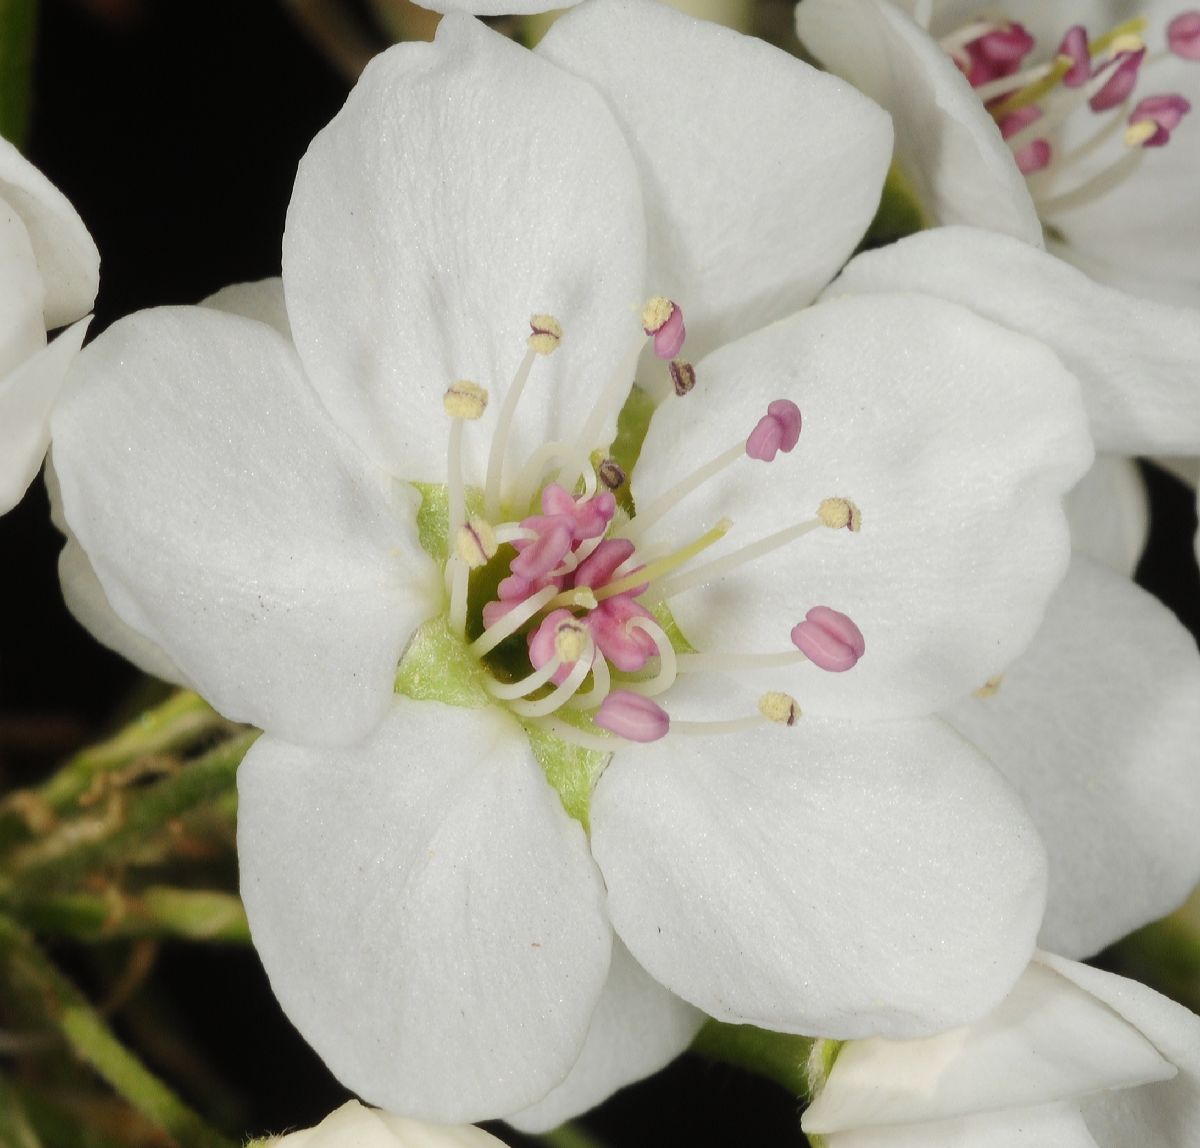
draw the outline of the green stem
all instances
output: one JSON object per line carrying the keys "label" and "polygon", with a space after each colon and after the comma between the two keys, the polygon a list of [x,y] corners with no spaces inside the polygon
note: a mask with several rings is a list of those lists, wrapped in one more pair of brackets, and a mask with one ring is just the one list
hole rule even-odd
{"label": "green stem", "polygon": [[773,1032],[746,1025],[736,1025],[710,1020],[702,1028],[691,1046],[693,1052],[743,1068],[774,1081],[802,1100],[810,1099],[809,1063],[815,1041],[810,1038]]}
{"label": "green stem", "polygon": [[172,938],[210,942],[249,943],[250,936],[244,910],[237,896],[217,891],[181,889],[156,885],[132,895],[113,887],[109,892],[53,894],[26,899],[18,897],[0,901],[0,907],[37,933],[68,937],[80,941],[97,941],[135,937]]}
{"label": "green stem", "polygon": [[232,737],[171,775],[142,790],[125,793],[115,809],[81,825],[84,819],[74,819],[45,837],[10,854],[8,867],[9,888],[0,887],[0,894],[17,889],[23,892],[77,877],[90,866],[118,861],[125,852],[145,846],[148,837],[171,820],[227,792],[233,786],[238,765],[258,735],[258,731],[247,731]]}
{"label": "green stem", "polygon": [[42,1148],[42,1143],[29,1119],[24,1106],[13,1088],[4,1077],[0,1075],[0,1144],[7,1148]]}
{"label": "green stem", "polygon": [[0,0],[0,134],[18,146],[23,146],[27,135],[33,60],[36,36],[37,0]]}
{"label": "green stem", "polygon": [[89,794],[94,794],[115,772],[141,758],[174,753],[219,730],[229,728],[229,724],[196,694],[190,691],[178,691],[158,706],[144,712],[112,737],[77,753],[40,787],[11,794],[0,807],[0,847],[17,844],[49,828],[60,816],[77,811]]}
{"label": "green stem", "polygon": [[574,1124],[570,1123],[561,1126],[551,1131],[541,1134],[536,1137],[539,1142],[552,1148],[603,1148],[602,1142]]}
{"label": "green stem", "polygon": [[210,1127],[119,1042],[103,1019],[71,981],[55,968],[33,940],[11,920],[0,916],[0,952],[12,973],[26,983],[39,1001],[47,1020],[61,1032],[71,1049],[143,1115],[187,1148],[232,1148],[232,1142]]}

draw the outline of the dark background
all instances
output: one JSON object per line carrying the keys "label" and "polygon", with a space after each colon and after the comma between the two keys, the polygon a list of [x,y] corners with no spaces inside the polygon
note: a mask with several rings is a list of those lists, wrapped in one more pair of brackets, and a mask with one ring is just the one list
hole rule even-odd
{"label": "dark background", "polygon": [[[120,316],[148,305],[196,302],[224,284],[278,274],[282,228],[295,167],[308,141],[339,107],[350,85],[322,58],[275,0],[44,0],[29,155],[72,200],[97,241],[104,263],[92,337]],[[0,521],[0,570],[4,592],[0,621],[0,784],[26,784],[67,751],[104,731],[106,721],[137,685],[136,672],[92,642],[62,608],[55,570],[58,545],[40,479],[18,508]],[[252,951],[198,946],[166,946],[147,992],[155,994],[176,1035],[208,1064],[209,1085],[189,1098],[236,1135],[314,1124],[346,1096],[279,1013]],[[588,1121],[612,1145],[801,1143],[795,1102],[781,1091],[728,1068],[687,1057],[655,1080],[626,1090]],[[1150,471],[1156,530],[1139,578],[1196,629],[1200,611],[1191,545],[1195,522],[1189,493],[1171,479]],[[153,1066],[188,1095],[189,1076],[143,1032],[128,1034]],[[222,1115],[212,1112],[211,1096],[223,1096]]]}

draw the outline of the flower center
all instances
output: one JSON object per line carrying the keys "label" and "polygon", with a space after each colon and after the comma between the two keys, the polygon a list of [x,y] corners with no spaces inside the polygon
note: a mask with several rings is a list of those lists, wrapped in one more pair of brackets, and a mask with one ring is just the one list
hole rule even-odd
{"label": "flower center", "polygon": [[642,331],[571,441],[547,443],[533,452],[501,495],[518,401],[537,359],[554,353],[564,333],[552,315],[534,315],[525,355],[503,399],[489,451],[480,514],[468,515],[461,460],[465,424],[481,418],[489,401],[485,389],[464,379],[447,389],[443,403],[450,420],[447,466],[449,626],[488,671],[484,688],[528,724],[580,746],[612,751],[615,738],[645,742],[674,733],[725,732],[768,721],[792,726],[801,712],[793,698],[779,691],[765,694],[754,714],[721,722],[674,722],[658,701],[683,673],[780,666],[806,661],[833,673],[850,669],[864,653],[863,635],[847,616],[822,605],[790,629],[790,645],[776,654],[697,653],[678,632],[670,612],[671,598],[751,563],[817,529],[859,531],[862,514],[849,498],[826,498],[810,518],[784,523],[778,531],[708,561],[698,560],[735,525],[727,519],[677,545],[656,542],[652,535],[663,517],[695,491],[731,466],[769,464],[797,447],[802,416],[794,401],[776,398],[749,431],[630,516],[620,506],[628,476],[609,450],[592,451],[602,427],[627,396],[640,354],[648,340],[656,357],[668,361],[676,401],[683,401],[695,385],[695,369],[678,356],[686,335],[680,306],[656,297],[642,311]]}
{"label": "flower center", "polygon": [[1142,37],[1147,22],[1142,18],[1126,21],[1093,40],[1081,24],[1067,28],[1052,58],[1046,59],[1030,33],[1019,22],[979,19],[943,38],[940,43],[979,94],[999,128],[1026,180],[1042,221],[1091,202],[1120,185],[1140,166],[1147,149],[1165,147],[1191,105],[1179,92],[1145,92],[1157,66],[1172,56],[1191,61],[1200,60],[1200,11],[1179,13],[1167,26],[1166,41],[1152,52]]}

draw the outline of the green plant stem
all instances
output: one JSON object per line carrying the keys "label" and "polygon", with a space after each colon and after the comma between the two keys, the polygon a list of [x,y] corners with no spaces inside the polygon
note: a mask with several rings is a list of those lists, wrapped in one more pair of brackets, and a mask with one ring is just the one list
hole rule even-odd
{"label": "green plant stem", "polygon": [[53,965],[28,934],[10,919],[0,916],[0,952],[11,973],[31,990],[49,1023],[59,1030],[75,1054],[94,1068],[106,1082],[144,1116],[188,1148],[232,1148],[232,1142],[213,1129],[142,1064],[119,1040],[75,985]]}
{"label": "green plant stem", "polygon": [[119,861],[125,853],[144,846],[150,836],[169,821],[227,792],[234,784],[237,767],[259,733],[248,730],[226,740],[176,772],[146,788],[124,794],[115,813],[106,813],[81,826],[82,818],[69,821],[57,830],[11,854],[6,870],[7,886],[0,885],[0,895],[22,895],[58,882],[74,879],[90,867]]}
{"label": "green plant stem", "polygon": [[0,908],[38,933],[84,941],[93,941],[137,937],[166,938],[246,944],[251,940],[242,903],[235,895],[218,891],[182,889],[164,886],[153,886],[133,894],[114,888],[103,894],[79,892],[0,900]]}
{"label": "green plant stem", "polygon": [[36,38],[37,0],[0,0],[0,134],[19,147],[24,145],[28,127],[32,68]]}
{"label": "green plant stem", "polygon": [[768,1031],[749,1025],[736,1025],[710,1020],[701,1029],[690,1048],[693,1052],[743,1068],[774,1081],[802,1100],[810,1099],[810,1084],[808,1074],[809,1058],[815,1042],[810,1038]]}
{"label": "green plant stem", "polygon": [[535,1138],[549,1148],[603,1148],[602,1142],[583,1130],[577,1124],[569,1123],[547,1132],[539,1135]]}
{"label": "green plant stem", "polygon": [[42,1148],[42,1143],[29,1119],[24,1106],[16,1092],[4,1077],[0,1075],[0,1144],[5,1148]]}
{"label": "green plant stem", "polygon": [[232,727],[193,691],[178,691],[158,706],[147,710],[112,737],[82,750],[71,758],[48,780],[38,788],[10,795],[0,807],[0,847],[19,844],[35,834],[30,821],[40,818],[51,824],[60,816],[76,811],[89,793],[94,793],[106,778],[140,758],[174,753],[219,730]]}

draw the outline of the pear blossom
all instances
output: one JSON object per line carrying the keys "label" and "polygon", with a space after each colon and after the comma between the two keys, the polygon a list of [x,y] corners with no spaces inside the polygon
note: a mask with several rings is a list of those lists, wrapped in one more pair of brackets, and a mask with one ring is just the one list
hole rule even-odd
{"label": "pear blossom", "polygon": [[[0,138],[0,345],[0,515],[15,507],[41,466],[48,445],[50,413],[72,359],[82,342],[88,323],[79,321],[91,308],[98,286],[99,255],[83,223],[66,198],[8,141]],[[48,345],[45,332],[74,323]]]}
{"label": "pear blossom", "polygon": [[[667,1062],[689,1043],[704,1015],[796,1032],[913,1037],[980,1017],[1003,997],[1027,961],[1044,904],[1043,852],[1018,800],[980,754],[931,714],[1007,666],[1031,639],[1068,556],[1061,497],[1092,461],[1075,379],[1049,350],[955,305],[913,292],[812,302],[858,241],[875,208],[892,147],[886,116],[846,85],[759,43],[641,0],[584,0],[530,54],[465,16],[446,16],[434,44],[403,44],[378,57],[301,163],[289,211],[280,281],[239,289],[198,308],[159,308],[119,321],[82,353],[53,426],[66,591],[101,638],[195,686],[226,714],[265,729],[239,772],[241,886],[256,945],[284,1009],[338,1077],[368,1102],[448,1123],[500,1115],[527,1129],[547,1128]],[[627,450],[628,411],[662,395],[639,449]]]}
{"label": "pear blossom", "polygon": [[271,1148],[489,1148],[493,1146],[503,1146],[503,1142],[481,1129],[469,1125],[461,1126],[436,1125],[412,1120],[381,1110],[366,1107],[356,1100],[349,1100],[314,1127],[295,1131],[269,1141]]}
{"label": "pear blossom", "polygon": [[1134,981],[1040,952],[1008,996],[989,1017],[976,1024],[917,1041],[867,1040],[843,1044],[817,1097],[801,1119],[804,1130],[828,1148],[1025,1148],[1123,1148],[1135,1144],[1149,1148],[1189,1148],[1200,1142],[1200,1017]]}

